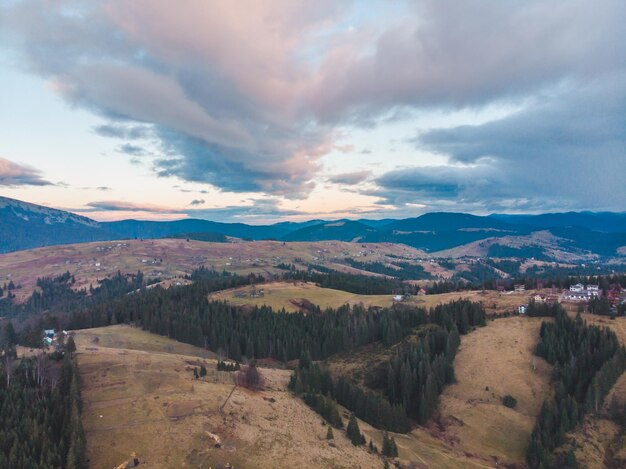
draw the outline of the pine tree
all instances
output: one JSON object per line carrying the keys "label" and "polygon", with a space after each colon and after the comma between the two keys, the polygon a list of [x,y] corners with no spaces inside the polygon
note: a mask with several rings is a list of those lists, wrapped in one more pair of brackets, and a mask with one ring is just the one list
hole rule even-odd
{"label": "pine tree", "polygon": [[331,426],[329,424],[326,436],[326,439],[329,440],[334,439],[333,431]]}
{"label": "pine tree", "polygon": [[353,445],[357,446],[365,443],[364,439],[361,433],[354,413],[351,413],[349,421],[347,428],[347,435]]}

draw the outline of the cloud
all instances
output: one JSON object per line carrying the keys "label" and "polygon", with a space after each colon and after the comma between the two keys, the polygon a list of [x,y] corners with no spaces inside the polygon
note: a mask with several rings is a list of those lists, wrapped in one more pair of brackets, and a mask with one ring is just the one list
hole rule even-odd
{"label": "cloud", "polygon": [[4,158],[0,158],[0,186],[24,186],[28,185],[33,186],[38,186],[53,185],[52,183],[46,180],[41,177],[41,171],[26,165],[21,165]]}
{"label": "cloud", "polygon": [[117,152],[126,154],[134,157],[143,156],[147,155],[148,153],[144,148],[136,145],[126,143],[121,145],[117,147]]}
{"label": "cloud", "polygon": [[327,179],[332,183],[342,185],[355,185],[360,183],[364,181],[369,178],[373,172],[365,170],[366,171],[361,171],[348,173],[344,173],[331,176]]}
{"label": "cloud", "polygon": [[259,199],[247,200],[245,205],[235,205],[222,207],[193,209],[189,209],[184,213],[193,218],[198,218],[209,219],[214,221],[254,223],[275,223],[277,219],[291,216],[302,215],[306,213],[299,210],[281,208],[280,202],[274,198],[268,199]]}
{"label": "cloud", "polygon": [[622,124],[626,111],[626,80],[614,77],[585,86],[573,87],[540,103],[503,118],[480,125],[431,130],[416,137],[414,142],[417,147],[448,156],[450,163],[446,165],[397,169],[382,175],[375,180],[379,188],[369,193],[381,197],[384,203],[402,206],[410,202],[426,203],[429,209],[447,207],[452,203],[473,211],[519,211],[574,210],[623,210],[626,191],[623,181],[626,158],[626,127]]}
{"label": "cloud", "polygon": [[195,199],[191,201],[189,205],[192,206],[204,205],[205,204],[205,200],[203,199]]}
{"label": "cloud", "polygon": [[148,204],[120,201],[94,201],[86,204],[88,208],[81,211],[119,211],[142,212],[161,213],[165,214],[178,213],[182,213],[181,210],[170,207]]}
{"label": "cloud", "polygon": [[99,135],[104,137],[131,140],[143,139],[151,137],[151,131],[150,126],[113,124],[105,124],[95,127],[94,126],[94,131]]}
{"label": "cloud", "polygon": [[619,0],[610,0],[600,3],[582,0],[571,2],[546,2],[539,0],[520,2],[498,2],[483,0],[461,2],[454,0],[425,0],[412,3],[402,20],[394,22],[360,48],[351,43],[328,55],[322,65],[316,86],[308,102],[320,119],[331,121],[346,119],[367,121],[385,111],[397,114],[399,108],[451,108],[480,106],[491,102],[525,97],[568,80],[588,81],[624,68],[626,49],[614,46],[623,41],[623,23],[626,18],[626,4]]}

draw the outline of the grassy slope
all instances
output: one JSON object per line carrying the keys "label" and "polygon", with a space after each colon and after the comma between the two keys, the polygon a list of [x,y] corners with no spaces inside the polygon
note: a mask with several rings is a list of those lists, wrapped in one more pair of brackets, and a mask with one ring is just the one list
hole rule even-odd
{"label": "grassy slope", "polygon": [[[228,373],[215,371],[215,360],[196,358],[200,350],[184,350],[179,343],[123,326],[113,327],[77,332],[78,357],[82,380],[84,407],[83,416],[91,468],[111,468],[127,459],[132,452],[137,453],[143,465],[150,468],[193,467],[214,467],[228,463],[247,468],[284,467],[343,467],[382,468],[382,460],[364,449],[353,447],[342,431],[335,431],[334,447],[324,439],[327,428],[320,423],[320,417],[286,390],[290,371],[263,368],[261,372],[266,382],[266,390],[255,394],[239,387],[233,391],[232,377]],[[192,367],[206,362],[209,373],[206,380],[198,381],[192,379]],[[207,432],[216,434],[222,439],[222,448],[217,450]],[[126,345],[151,350],[148,352],[120,347]],[[98,345],[93,342],[95,335],[100,338]],[[103,346],[110,343],[115,349]],[[192,356],[178,353],[191,352]]]}
{"label": "grassy slope", "polygon": [[[239,305],[254,305],[258,306],[265,305],[269,306],[276,310],[284,309],[289,312],[299,311],[297,304],[298,300],[303,299],[309,300],[323,309],[328,308],[336,308],[345,304],[362,304],[366,306],[391,306],[393,295],[359,295],[343,291],[319,287],[312,283],[298,282],[276,282],[263,285],[264,297],[250,298],[250,287],[245,287],[221,291],[210,295],[210,299],[220,300]],[[243,298],[238,298],[233,295],[237,292],[241,292],[247,295]]]}

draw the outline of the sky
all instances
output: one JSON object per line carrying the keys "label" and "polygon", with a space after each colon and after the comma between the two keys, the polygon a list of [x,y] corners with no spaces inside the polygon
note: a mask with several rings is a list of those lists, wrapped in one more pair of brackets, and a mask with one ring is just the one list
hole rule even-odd
{"label": "sky", "polygon": [[67,210],[99,220],[203,218],[218,221],[265,223],[288,220],[355,218],[404,218],[435,211],[487,213],[534,213],[579,210],[626,211],[626,3],[622,0],[527,0],[306,1],[286,0],[240,1],[202,0],[0,0],[0,195]]}

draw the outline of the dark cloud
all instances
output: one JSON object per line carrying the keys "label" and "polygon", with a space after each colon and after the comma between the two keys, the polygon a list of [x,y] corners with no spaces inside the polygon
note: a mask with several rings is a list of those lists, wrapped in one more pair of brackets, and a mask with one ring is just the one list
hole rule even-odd
{"label": "dark cloud", "polygon": [[360,183],[368,179],[372,175],[372,171],[361,171],[348,173],[344,173],[331,176],[327,179],[332,183],[342,185],[355,185]]}
{"label": "dark cloud", "polygon": [[42,178],[41,171],[26,165],[22,165],[0,157],[0,186],[38,186],[53,185],[52,183]]}
{"label": "dark cloud", "polygon": [[480,125],[432,130],[415,138],[415,144],[419,148],[446,155],[450,158],[450,165],[401,169],[389,172],[376,179],[381,190],[371,192],[390,204],[424,203],[431,207],[454,202],[472,209],[485,211],[506,210],[589,209],[623,211],[626,198],[626,187],[623,183],[626,165],[626,127],[623,123],[626,112],[626,82],[618,76],[585,86],[572,88],[507,117]]}
{"label": "dark cloud", "polygon": [[189,205],[192,206],[196,206],[203,205],[205,204],[205,200],[203,199],[195,199],[191,201]]}

